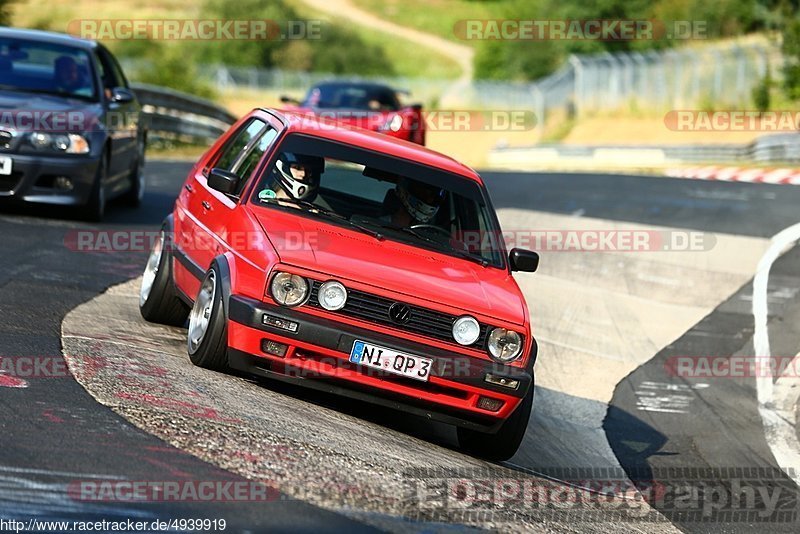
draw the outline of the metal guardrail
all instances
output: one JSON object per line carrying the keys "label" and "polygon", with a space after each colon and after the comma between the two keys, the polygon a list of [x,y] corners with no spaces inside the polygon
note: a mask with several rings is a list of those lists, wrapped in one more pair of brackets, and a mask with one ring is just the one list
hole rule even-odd
{"label": "metal guardrail", "polygon": [[238,119],[226,110],[210,101],[164,87],[136,83],[130,85],[142,105],[142,110],[148,120],[148,135],[151,140],[167,140],[191,143],[210,143],[223,133]]}
{"label": "metal guardrail", "polygon": [[763,136],[748,144],[688,145],[578,145],[544,144],[527,147],[498,147],[491,151],[488,162],[493,166],[532,169],[566,165],[591,166],[611,165],[617,167],[634,167],[638,168],[699,163],[750,163],[771,164],[800,163],[800,133],[783,133]]}

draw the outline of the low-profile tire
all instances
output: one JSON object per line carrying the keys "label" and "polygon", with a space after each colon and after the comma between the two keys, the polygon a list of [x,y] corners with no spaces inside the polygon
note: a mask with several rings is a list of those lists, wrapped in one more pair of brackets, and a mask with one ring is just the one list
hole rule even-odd
{"label": "low-profile tire", "polygon": [[189,325],[187,337],[187,349],[191,362],[195,365],[208,369],[222,371],[227,368],[227,318],[223,301],[224,297],[221,274],[216,265],[212,265],[202,282],[189,317]]}
{"label": "low-profile tire", "polygon": [[166,230],[162,228],[150,254],[142,279],[139,304],[140,312],[143,318],[147,321],[175,326],[183,326],[188,316],[188,309],[178,295],[174,283],[172,275],[172,262],[171,247]]}
{"label": "low-profile tire", "polygon": [[532,409],[533,401],[533,385],[531,385],[530,390],[516,409],[495,433],[484,433],[479,431],[458,427],[457,432],[459,445],[464,452],[483,459],[493,461],[502,461],[510,459],[517,451],[524,437]]}
{"label": "low-profile tire", "polygon": [[88,202],[84,207],[83,215],[86,220],[92,222],[101,222],[104,218],[106,206],[106,200],[105,191],[103,186],[108,172],[108,156],[104,153],[99,162],[89,198]]}
{"label": "low-profile tire", "polygon": [[129,178],[131,182],[131,188],[122,196],[121,200],[125,205],[136,208],[140,206],[143,200],[146,187],[144,170],[145,162],[145,155],[144,142],[139,144],[137,151],[137,158],[131,171]]}

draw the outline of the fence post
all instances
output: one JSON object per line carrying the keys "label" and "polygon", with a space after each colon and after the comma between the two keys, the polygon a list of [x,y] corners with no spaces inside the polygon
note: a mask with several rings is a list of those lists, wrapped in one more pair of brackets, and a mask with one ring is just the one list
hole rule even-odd
{"label": "fence post", "polygon": [[573,69],[574,74],[573,79],[574,108],[576,117],[580,117],[584,110],[584,101],[583,84],[585,83],[584,74],[584,68],[578,56],[571,54],[568,60]]}

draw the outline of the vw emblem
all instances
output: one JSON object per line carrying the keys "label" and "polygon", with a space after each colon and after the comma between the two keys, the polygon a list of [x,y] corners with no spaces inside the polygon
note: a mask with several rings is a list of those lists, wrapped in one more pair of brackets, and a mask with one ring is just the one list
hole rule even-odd
{"label": "vw emblem", "polygon": [[388,312],[390,319],[394,322],[398,324],[406,324],[411,317],[411,309],[407,304],[397,303],[392,304]]}

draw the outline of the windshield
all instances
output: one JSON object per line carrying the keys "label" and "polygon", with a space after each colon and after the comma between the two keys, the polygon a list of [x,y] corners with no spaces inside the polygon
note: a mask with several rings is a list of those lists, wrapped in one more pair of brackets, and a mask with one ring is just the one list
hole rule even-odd
{"label": "windshield", "polygon": [[27,92],[50,94],[96,101],[97,95],[89,54],[85,51],[77,48],[29,40],[10,38],[0,38],[0,89]]}
{"label": "windshield", "polygon": [[293,209],[306,216],[361,229],[379,238],[398,241],[500,268],[505,268],[497,224],[484,189],[478,183],[442,170],[347,145],[295,133],[287,137],[260,176],[251,201],[266,209]]}
{"label": "windshield", "polygon": [[302,105],[306,107],[329,109],[348,109],[378,111],[396,111],[401,107],[394,92],[387,87],[366,85],[348,84],[323,84],[311,89]]}

